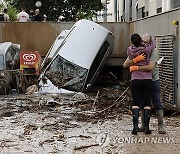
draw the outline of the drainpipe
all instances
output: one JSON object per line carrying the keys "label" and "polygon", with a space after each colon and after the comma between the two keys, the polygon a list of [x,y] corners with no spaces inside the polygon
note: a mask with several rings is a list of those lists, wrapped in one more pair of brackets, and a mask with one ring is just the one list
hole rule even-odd
{"label": "drainpipe", "polygon": [[178,101],[178,97],[180,98],[180,96],[178,96],[178,81],[179,76],[178,75],[178,71],[179,69],[176,69],[177,68],[178,68],[178,59],[179,45],[179,21],[173,21],[173,25],[177,26],[176,27],[176,29],[175,36],[176,36],[174,44],[174,51],[175,51],[174,55],[175,59],[174,59],[175,61],[175,70],[174,68],[175,72],[174,70],[175,75],[174,73],[175,77],[175,87],[174,85],[175,89],[175,103],[176,107],[180,107],[180,102]]}

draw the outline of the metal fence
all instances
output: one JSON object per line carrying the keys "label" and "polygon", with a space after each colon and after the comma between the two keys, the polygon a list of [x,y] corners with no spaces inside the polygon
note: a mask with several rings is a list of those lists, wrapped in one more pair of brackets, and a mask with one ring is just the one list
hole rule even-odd
{"label": "metal fence", "polygon": [[175,104],[175,56],[174,47],[175,35],[158,35],[160,36],[155,36],[157,45],[157,48],[159,52],[159,58],[164,57],[164,59],[161,65],[159,65],[160,84],[161,90],[161,98],[163,103],[174,104]]}

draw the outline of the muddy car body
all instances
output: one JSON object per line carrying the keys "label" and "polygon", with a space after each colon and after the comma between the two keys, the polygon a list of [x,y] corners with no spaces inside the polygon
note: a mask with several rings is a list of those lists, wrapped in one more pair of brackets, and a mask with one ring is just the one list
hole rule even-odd
{"label": "muddy car body", "polygon": [[47,86],[47,80],[50,80],[51,83],[57,87],[72,91],[79,91],[83,92],[90,89],[103,66],[104,66],[113,50],[114,38],[112,33],[108,30],[102,26],[98,24],[88,20],[80,20],[76,22],[69,32],[60,44],[56,51],[52,51],[55,53],[53,58],[42,73],[40,79],[41,77],[40,87]]}
{"label": "muddy car body", "polygon": [[12,83],[15,81],[15,76],[13,70],[19,68],[19,59],[20,45],[18,44],[13,44],[10,42],[3,42],[5,43],[0,43],[0,94],[7,94],[11,93],[11,89],[16,86],[16,83]]}

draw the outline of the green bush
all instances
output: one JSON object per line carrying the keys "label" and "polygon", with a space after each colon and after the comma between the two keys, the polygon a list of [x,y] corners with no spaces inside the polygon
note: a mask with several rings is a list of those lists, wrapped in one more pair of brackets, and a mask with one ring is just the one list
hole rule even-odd
{"label": "green bush", "polygon": [[17,10],[11,6],[9,6],[8,9],[8,14],[10,18],[10,21],[16,21],[17,15]]}

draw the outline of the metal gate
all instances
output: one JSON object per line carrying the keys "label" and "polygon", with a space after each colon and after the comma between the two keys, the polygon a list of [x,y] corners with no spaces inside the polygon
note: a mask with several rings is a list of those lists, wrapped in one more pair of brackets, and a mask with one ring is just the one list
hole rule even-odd
{"label": "metal gate", "polygon": [[174,47],[175,35],[162,35],[160,36],[156,36],[155,35],[157,48],[159,52],[159,58],[164,57],[164,59],[160,66],[159,67],[160,84],[161,90],[161,98],[163,103],[174,104],[175,104],[175,56]]}

